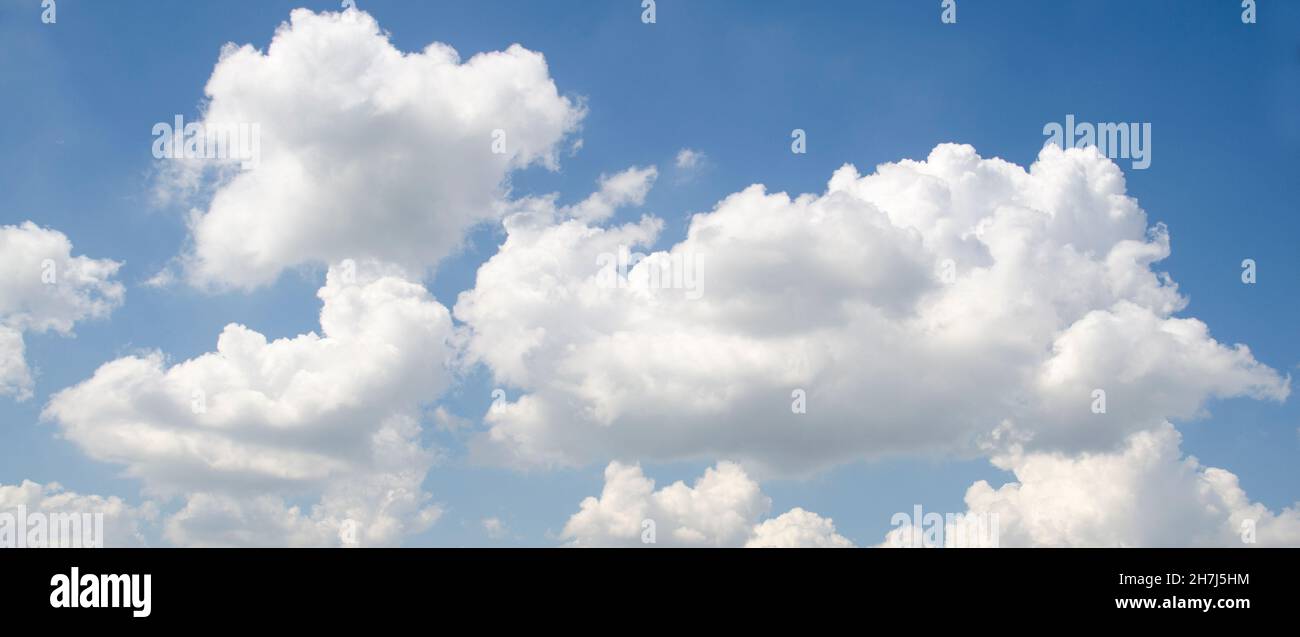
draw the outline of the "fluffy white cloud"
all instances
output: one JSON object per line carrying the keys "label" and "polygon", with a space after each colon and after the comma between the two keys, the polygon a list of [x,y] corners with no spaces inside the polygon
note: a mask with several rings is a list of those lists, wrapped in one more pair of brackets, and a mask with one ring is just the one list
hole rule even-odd
{"label": "fluffy white cloud", "polygon": [[[1180,436],[1170,424],[1132,434],[1122,451],[1073,455],[1054,453],[1027,453],[1018,448],[993,460],[1000,467],[1014,472],[1017,480],[995,490],[985,481],[976,482],[966,492],[967,515],[980,515],[989,523],[996,514],[1000,546],[1141,547],[1209,546],[1246,547],[1243,537],[1252,537],[1259,546],[1294,546],[1300,543],[1300,507],[1287,508],[1276,514],[1260,503],[1251,503],[1232,472],[1202,465],[1194,458],[1180,455]],[[883,546],[906,545],[907,528],[891,530]]]}
{"label": "fluffy white cloud", "polygon": [[[1019,481],[996,490],[980,481],[966,493],[970,513],[1001,515],[1003,545],[1235,545],[1242,521],[1255,520],[1261,544],[1300,544],[1296,509],[1274,513],[1248,499],[1231,473],[1182,458],[1171,420],[1199,417],[1213,396],[1285,400],[1291,380],[1255,360],[1247,347],[1220,344],[1202,321],[1175,315],[1188,305],[1170,278],[1152,267],[1170,254],[1170,235],[1127,196],[1121,171],[1093,149],[1046,148],[1028,170],[959,145],[938,145],[925,160],[885,164],[865,176],[849,165],[834,172],[824,193],[792,196],[753,185],[693,217],[685,240],[646,257],[631,253],[657,244],[663,224],[653,217],[610,226],[617,208],[643,205],[659,170],[636,167],[601,178],[597,192],[573,205],[557,206],[559,195],[509,201],[510,174],[533,165],[555,169],[558,151],[584,118],[583,106],[560,95],[542,56],[517,45],[466,60],[442,43],[404,54],[365,12],[317,13],[299,9],[265,48],[226,45],[205,88],[204,125],[257,125],[257,167],[241,172],[234,162],[166,161],[164,185],[186,192],[210,186],[210,199],[189,220],[192,241],[178,269],[161,272],[149,284],[165,287],[178,275],[199,286],[254,288],[301,264],[334,264],[322,289],[321,332],[274,340],[238,324],[225,327],[213,352],[175,364],[159,352],[121,358],[53,397],[42,415],[92,458],[125,466],[150,495],[183,503],[162,525],[165,539],[181,546],[394,544],[434,523],[443,511],[421,487],[437,453],[422,441],[419,410],[448,385],[450,360],[485,365],[517,398],[494,404],[471,447],[478,456],[513,465],[581,465],[614,457],[659,460],[737,458],[754,472],[797,474],[852,460],[900,452],[989,453]],[[720,462],[694,483],[656,488],[638,467],[613,462],[601,495],[583,501],[562,532],[574,546],[641,544],[643,519],[655,520],[658,544],[697,546],[851,546],[829,520],[799,508],[765,520],[771,502],[738,463]],[[0,228],[0,396],[32,392],[23,333],[70,332],[76,321],[105,316],[123,299],[115,262],[73,256],[66,236],[28,224]],[[455,336],[449,312],[414,281],[456,250],[474,224],[504,219],[507,240],[455,306],[464,327]],[[132,544],[155,510],[27,482],[0,490],[0,505],[111,511],[115,537]],[[672,163],[679,179],[708,166],[704,153],[683,148]],[[469,429],[468,421],[438,406],[434,424],[448,431]],[[490,538],[509,535],[499,518],[481,520]],[[626,272],[602,270],[610,257],[632,257]],[[1090,410],[1098,388],[1108,394],[1105,414]],[[793,391],[808,409],[792,413]]]}
{"label": "fluffy white cloud", "polygon": [[[277,32],[264,53],[249,45],[226,45],[206,86],[205,125],[257,124],[260,132],[260,159],[253,170],[219,170],[221,179],[206,209],[192,217],[193,251],[184,258],[188,279],[197,285],[247,288],[270,283],[282,270],[300,264],[379,258],[402,266],[413,278],[458,248],[468,227],[501,214],[509,172],[535,163],[555,168],[558,144],[579,125],[584,109],[558,93],[542,55],[515,45],[503,51],[478,54],[463,63],[453,48],[436,42],[417,53],[396,50],[373,18],[362,10],[318,14],[299,8]],[[197,161],[168,161],[164,167],[165,181],[183,189],[193,187]]]}
{"label": "fluffy white cloud", "polygon": [[[599,226],[543,200],[506,219],[507,240],[456,304],[455,315],[467,325],[467,361],[485,363],[498,381],[520,389],[517,399],[493,407],[473,449],[484,458],[515,465],[579,464],[616,456],[656,460],[736,458],[761,474],[807,472],[839,462],[897,452],[978,452],[997,435],[1034,449],[1105,450],[1118,448],[1130,433],[1160,427],[1167,419],[1197,416],[1208,398],[1240,396],[1284,400],[1290,380],[1256,361],[1244,346],[1227,347],[1213,340],[1203,322],[1172,316],[1187,305],[1168,276],[1151,268],[1171,251],[1164,225],[1150,226],[1137,202],[1126,195],[1122,172],[1093,149],[1045,148],[1029,171],[999,159],[981,159],[970,146],[938,145],[926,160],[881,165],[867,177],[847,165],[834,173],[824,194],[791,197],[752,186],[693,217],[685,240],[637,262],[611,286],[598,267],[604,256],[655,244],[662,223],[650,217],[622,226]],[[1107,413],[1091,412],[1093,389],[1108,391]],[[807,414],[792,414],[793,391],[806,391]],[[687,270],[683,277],[649,277],[653,268]]]}
{"label": "fluffy white cloud", "polygon": [[[1053,341],[1052,354],[1037,370],[1035,391],[1045,407],[1037,412],[1034,425],[1040,440],[1059,442],[1064,448],[1087,447],[1087,440],[1104,433],[1107,437],[1120,438],[1138,422],[1160,427],[1165,418],[1189,419],[1203,414],[1202,401],[1207,396],[1246,396],[1261,399],[1283,399],[1289,394],[1289,379],[1280,379],[1275,372],[1255,361],[1247,346],[1225,347],[1210,337],[1207,325],[1199,320],[1162,317],[1126,300],[1105,311],[1092,311],[1069,326]],[[1090,407],[1093,389],[1105,390],[1107,413],[1096,415]],[[1087,403],[1090,409],[1069,408]]]}
{"label": "fluffy white cloud", "polygon": [[640,467],[611,462],[605,470],[605,483],[600,497],[587,497],[563,528],[562,536],[572,546],[641,546],[647,544],[645,534],[653,531],[655,546],[735,547],[852,547],[851,542],[836,533],[832,521],[798,508],[772,519],[757,523],[770,508],[771,502],[738,464],[724,461],[709,469],[691,487],[679,481],[656,491],[652,480],[644,476]]}
{"label": "fluffy white cloud", "polygon": [[17,226],[0,226],[0,270],[5,274],[0,280],[0,396],[11,395],[21,400],[31,397],[34,382],[25,358],[24,332],[52,332],[70,336],[75,322],[104,317],[123,302],[124,287],[113,279],[121,264],[112,260],[73,256],[71,242],[62,232],[37,226],[29,221]]}
{"label": "fluffy white cloud", "polygon": [[[444,509],[420,489],[429,465],[427,453],[416,446],[417,427],[410,423],[403,439],[395,437],[389,442],[396,457],[389,458],[383,453],[375,453],[376,465],[368,472],[359,472],[325,481],[321,498],[306,511],[302,507],[288,504],[282,496],[201,492],[189,493],[183,508],[167,519],[163,534],[170,543],[183,546],[389,546],[397,544],[406,537],[426,530],[442,516]],[[387,431],[380,434],[393,436],[395,432]]]}
{"label": "fluffy white cloud", "polygon": [[[270,283],[285,269],[308,263],[360,263],[383,272],[357,285],[347,284],[342,267],[332,268],[322,297],[322,336],[311,334],[274,341],[237,324],[225,328],[214,353],[170,366],[160,353],[126,358],[103,365],[93,378],[53,399],[45,414],[94,458],[124,464],[154,492],[185,497],[185,506],[166,522],[165,537],[178,544],[391,544],[433,522],[441,512],[419,488],[434,454],[419,442],[418,405],[437,396],[448,381],[442,363],[449,358],[450,315],[413,281],[459,247],[466,229],[509,211],[508,175],[531,164],[556,169],[557,149],[585,115],[581,106],[559,94],[542,56],[518,46],[461,60],[453,48],[436,42],[413,54],[397,51],[372,17],[361,10],[319,14],[299,8],[277,31],[266,50],[226,45],[206,85],[202,124],[212,130],[241,124],[257,126],[256,160],[250,170],[238,170],[242,156],[221,161],[170,160],[162,165],[162,185],[192,195],[214,176],[211,201],[191,217],[192,247],[182,258],[186,279],[199,286],[249,288]],[[642,201],[654,168],[609,177],[598,195],[577,207],[597,217],[628,201]],[[461,425],[452,414],[439,407],[437,425],[449,428]],[[165,286],[175,275],[168,269],[150,281]]]}
{"label": "fluffy white cloud", "polygon": [[[157,507],[150,502],[137,507],[130,506],[120,498],[78,494],[67,490],[57,483],[41,484],[25,480],[19,486],[0,485],[0,513],[13,516],[15,525],[21,509],[25,509],[29,517],[39,514],[49,516],[55,514],[99,514],[103,516],[103,546],[109,548],[147,546],[145,529],[153,524],[158,514]],[[93,538],[93,531],[83,527],[83,540]],[[72,546],[64,537],[65,546]],[[28,529],[17,529],[23,533]]]}
{"label": "fluffy white cloud", "polygon": [[[449,382],[451,320],[446,308],[432,299],[424,287],[395,275],[391,267],[347,262],[331,268],[322,290],[321,332],[273,341],[243,326],[231,323],[219,336],[216,351],[169,366],[160,352],[122,358],[102,365],[91,378],[52,397],[42,416],[57,423],[62,434],[95,459],[126,465],[128,474],[142,479],[150,493],[187,498],[186,507],[166,522],[166,537],[179,544],[319,544],[340,542],[354,524],[357,544],[391,544],[431,524],[440,511],[420,488],[435,453],[420,442],[419,405],[436,397]],[[319,497],[307,514],[289,501]]]}
{"label": "fluffy white cloud", "polygon": [[747,548],[853,548],[852,543],[846,538],[836,533],[833,521],[797,507],[776,518],[764,521],[755,527],[753,537],[745,543]]}

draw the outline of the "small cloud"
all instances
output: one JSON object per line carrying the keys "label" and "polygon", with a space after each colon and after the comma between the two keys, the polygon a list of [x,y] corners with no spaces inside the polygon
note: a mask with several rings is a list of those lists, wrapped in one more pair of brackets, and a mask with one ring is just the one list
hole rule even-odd
{"label": "small cloud", "polygon": [[574,218],[590,222],[600,221],[609,217],[619,208],[631,205],[642,205],[648,193],[658,176],[658,169],[653,166],[642,168],[633,166],[619,173],[612,175],[601,175],[599,182],[600,190],[578,204],[565,208],[566,212]]}
{"label": "small cloud", "polygon": [[171,266],[164,268],[142,283],[147,287],[162,289],[172,286],[176,280],[175,274]]}
{"label": "small cloud", "polygon": [[487,536],[492,539],[497,540],[505,538],[508,534],[508,530],[502,521],[496,517],[491,517],[482,519],[481,523]]}
{"label": "small cloud", "polygon": [[683,148],[676,154],[675,165],[678,170],[685,171],[693,170],[698,167],[702,166],[707,157],[703,152],[687,148]]}
{"label": "small cloud", "polygon": [[674,181],[679,184],[691,181],[709,166],[709,157],[702,151],[683,147],[677,154],[674,161],[675,172]]}

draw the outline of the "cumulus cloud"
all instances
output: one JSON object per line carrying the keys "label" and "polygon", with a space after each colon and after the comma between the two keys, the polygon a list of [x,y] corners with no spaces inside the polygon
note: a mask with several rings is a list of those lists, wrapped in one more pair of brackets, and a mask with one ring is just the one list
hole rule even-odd
{"label": "cumulus cloud", "polygon": [[770,510],[771,502],[738,464],[724,461],[709,469],[691,487],[680,481],[656,491],[654,481],[644,476],[639,466],[612,462],[605,469],[605,483],[600,497],[587,497],[563,528],[562,536],[571,546],[586,547],[609,546],[640,546],[648,544],[648,532],[653,532],[654,546],[734,547],[852,547],[851,542],[836,533],[833,522],[797,507],[776,518],[758,522]]}
{"label": "cumulus cloud", "polygon": [[[249,288],[271,283],[282,270],[301,264],[378,258],[400,265],[414,278],[459,247],[466,229],[502,214],[509,173],[535,163],[555,169],[558,145],[582,121],[583,107],[558,93],[543,56],[517,45],[501,51],[478,54],[463,62],[452,47],[437,42],[414,54],[396,50],[371,16],[363,11],[318,14],[299,8],[278,30],[264,53],[250,45],[226,45],[206,85],[205,126],[256,124],[260,130],[259,162],[250,170],[218,170],[219,182],[207,206],[191,217],[192,250],[182,258],[189,281],[200,286]],[[163,169],[164,183],[192,191],[195,171],[209,164],[170,160]]]}
{"label": "cumulus cloud", "polygon": [[[966,492],[967,515],[978,515],[989,521],[996,515],[1000,547],[1065,546],[1069,547],[1290,546],[1300,545],[1300,507],[1292,507],[1275,514],[1262,504],[1250,502],[1234,474],[1223,469],[1203,466],[1195,457],[1182,457],[1179,434],[1171,424],[1132,434],[1121,451],[1072,455],[1057,453],[1029,453],[1019,448],[994,458],[995,465],[1015,473],[1016,481],[994,490],[985,480],[974,483]],[[891,531],[883,546],[906,545],[907,527]]]}
{"label": "cumulus cloud", "polygon": [[[659,544],[694,546],[851,546],[828,519],[798,508],[767,518],[771,503],[750,475],[802,474],[841,463],[899,453],[989,454],[1019,481],[996,490],[981,481],[966,493],[970,513],[999,513],[1003,545],[1232,545],[1245,521],[1255,521],[1261,544],[1300,543],[1296,509],[1275,514],[1245,497],[1232,474],[1182,457],[1171,421],[1200,417],[1211,398],[1287,399],[1291,379],[1258,362],[1246,346],[1220,343],[1192,316],[1173,279],[1155,268],[1171,251],[1170,234],[1127,195],[1121,170],[1095,150],[1046,147],[1028,169],[950,143],[937,146],[925,160],[883,164],[865,176],[849,164],[834,172],[823,193],[792,196],[755,184],[692,217],[685,240],[655,252],[664,223],[653,216],[615,225],[615,210],[644,203],[660,172],[652,165],[601,176],[596,193],[563,207],[557,195],[511,200],[510,175],[531,165],[553,169],[585,110],[558,91],[543,57],[518,45],[465,59],[444,43],[404,54],[362,10],[319,14],[299,8],[265,48],[226,45],[206,85],[201,120],[209,127],[256,124],[260,135],[257,166],[177,160],[161,166],[163,187],[210,197],[189,218],[190,240],[177,269],[160,272],[148,285],[167,286],[175,276],[202,287],[251,289],[298,265],[329,264],[319,332],[273,340],[240,324],[227,325],[212,352],[177,363],[158,352],[119,358],[51,399],[42,416],[92,458],[124,466],[150,496],[182,503],[163,523],[163,537],[179,545],[388,545],[428,528],[443,511],[421,487],[437,453],[423,442],[419,416],[450,382],[449,365],[482,365],[517,398],[494,403],[469,447],[477,458],[518,467],[586,464],[620,457],[655,461],[737,459],[711,468],[691,486],[678,482],[658,490],[637,466],[609,463],[602,494],[584,500],[561,534],[575,546],[640,545],[649,519]],[[34,382],[25,360],[24,332],[70,333],[75,321],[107,315],[123,299],[115,262],[73,256],[66,236],[28,224],[0,228],[0,263],[10,275],[0,286],[0,395],[29,396]],[[455,304],[455,318],[416,281],[457,249],[471,226],[501,220],[507,239]],[[27,482],[0,490],[0,502],[103,507],[127,522],[115,534],[129,541],[152,510]],[[706,164],[703,152],[682,148],[671,168],[679,179]],[[438,406],[433,423],[448,432],[468,429],[466,420]],[[500,519],[481,520],[489,537],[508,533]],[[608,256],[632,256],[608,279]],[[1106,411],[1092,410],[1097,390],[1106,392]]]}
{"label": "cumulus cloud", "polygon": [[773,519],[766,520],[755,527],[753,535],[744,545],[748,548],[853,548],[852,543],[846,538],[836,533],[833,521],[797,507]]}
{"label": "cumulus cloud", "polygon": [[[482,458],[515,466],[578,465],[615,456],[659,460],[736,458],[761,475],[805,472],[857,459],[907,452],[976,454],[1012,439],[1032,450],[1114,451],[1134,432],[1161,427],[1166,420],[1199,416],[1210,397],[1287,398],[1291,380],[1255,360],[1247,347],[1219,344],[1200,320],[1173,316],[1187,305],[1171,278],[1152,266],[1170,254],[1170,235],[1127,196],[1121,170],[1094,150],[1046,147],[1028,170],[1002,160],[980,158],[970,146],[943,144],[924,160],[884,164],[865,177],[850,165],[835,171],[824,194],[793,197],[753,185],[692,218],[686,239],[633,264],[616,286],[602,285],[598,266],[603,255],[655,245],[663,223],[652,217],[620,225],[597,225],[543,200],[505,219],[505,244],[479,270],[475,287],[459,296],[454,315],[466,325],[466,362],[485,364],[498,382],[519,388],[518,398],[493,407],[473,448]],[[705,285],[700,299],[685,290],[641,285],[653,269],[694,262]],[[1090,409],[1096,388],[1109,392],[1105,415]],[[798,389],[806,394],[806,413],[794,413],[791,395]]]}
{"label": "cumulus cloud", "polygon": [[[68,491],[57,483],[41,484],[25,480],[19,486],[0,485],[0,514],[10,514],[17,520],[20,511],[25,510],[29,517],[33,514],[51,515],[56,514],[101,514],[103,518],[103,546],[109,548],[147,546],[145,530],[154,524],[158,515],[157,507],[152,503],[146,503],[138,507],[132,506],[117,497],[105,497],[97,495],[84,495]],[[83,528],[83,538],[91,537],[92,532]],[[23,533],[27,529],[17,529]]]}
{"label": "cumulus cloud", "polygon": [[[332,267],[318,295],[323,303],[320,316],[321,332],[274,340],[239,324],[228,325],[218,337],[216,351],[172,365],[158,352],[118,359],[102,365],[91,378],[52,397],[42,415],[94,459],[125,465],[128,474],[142,479],[149,493],[184,497],[186,507],[166,521],[166,537],[179,544],[330,544],[353,529],[360,544],[392,544],[432,523],[441,511],[420,488],[435,453],[421,443],[418,417],[421,403],[436,398],[449,381],[451,321],[448,311],[419,284],[403,279],[388,265],[347,262]],[[295,501],[317,498],[308,511],[295,505]]]}
{"label": "cumulus cloud", "polygon": [[282,496],[244,493],[194,492],[187,495],[184,507],[167,519],[164,534],[169,542],[182,546],[395,546],[405,538],[428,529],[441,518],[445,510],[420,488],[429,465],[427,454],[416,447],[418,428],[411,423],[407,430],[408,439],[392,441],[397,448],[390,450],[400,455],[387,464],[383,453],[376,454],[377,465],[369,471],[325,481],[319,501],[308,508],[288,504]]}
{"label": "cumulus cloud", "polygon": [[106,317],[124,301],[123,285],[113,279],[121,264],[111,260],[72,255],[73,246],[67,236],[56,230],[44,228],[28,221],[16,226],[0,226],[0,270],[6,274],[0,280],[0,396],[11,396],[23,401],[32,395],[34,380],[26,361],[23,334],[51,332],[71,336],[75,322]]}

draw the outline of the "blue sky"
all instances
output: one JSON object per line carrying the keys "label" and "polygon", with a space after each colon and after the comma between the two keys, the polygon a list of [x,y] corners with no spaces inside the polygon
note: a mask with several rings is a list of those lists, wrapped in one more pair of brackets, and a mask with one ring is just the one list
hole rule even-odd
{"label": "blue sky", "polygon": [[[632,165],[659,165],[661,179],[640,208],[619,211],[621,221],[652,212],[666,221],[659,248],[683,239],[689,217],[755,182],[776,191],[821,193],[832,171],[849,162],[865,173],[879,163],[923,157],[939,142],[971,143],[981,154],[1028,166],[1043,143],[1042,126],[1073,114],[1085,121],[1151,122],[1153,165],[1137,172],[1121,161],[1130,195],[1171,232],[1172,256],[1157,266],[1171,274],[1191,303],[1179,314],[1204,320],[1220,343],[1246,343],[1259,361],[1286,375],[1300,365],[1300,291],[1296,202],[1300,200],[1300,4],[1261,0],[1258,24],[1243,25],[1237,2],[959,2],[957,25],[941,25],[939,2],[658,2],[656,24],[641,24],[639,2],[409,2],[358,0],[403,51],[418,51],[434,40],[455,46],[462,58],[518,43],[544,54],[559,91],[586,101],[582,149],[553,172],[534,167],[512,176],[513,196],[559,192],[561,203],[574,203],[592,191],[599,176]],[[38,416],[52,393],[89,378],[100,364],[138,350],[160,349],[176,362],[211,350],[222,327],[236,321],[275,339],[319,329],[317,291],[325,268],[301,268],[254,292],[208,293],[181,285],[158,290],[142,284],[186,247],[185,209],[151,202],[151,126],[178,113],[194,118],[220,48],[227,41],[263,48],[293,7],[334,11],[334,2],[60,2],[57,25],[41,24],[39,0],[0,2],[0,140],[0,225],[32,220],[67,234],[79,254],[122,261],[127,301],[108,318],[77,324],[75,339],[47,333],[26,335],[28,364],[37,371],[35,397],[22,403],[0,397],[0,484],[56,481],[77,492],[116,494],[138,503],[142,486],[116,466],[92,461]],[[496,515],[510,528],[513,544],[550,544],[583,497],[600,493],[602,466],[530,472],[470,465],[461,438],[428,430],[425,435],[448,451],[424,485],[448,511],[430,530],[403,542],[407,545],[491,545],[478,521]],[[929,510],[961,511],[964,488],[979,478],[999,485],[1010,476],[982,460],[914,457],[852,463],[806,479],[763,482],[776,513],[798,505],[834,519],[839,532],[860,544],[876,543],[890,527],[889,516],[922,501]],[[1294,398],[1284,403],[1238,399],[1210,402],[1208,418],[1178,423],[1185,453],[1236,473],[1250,498],[1277,510],[1300,499],[1300,411]],[[495,223],[472,231],[468,246],[425,283],[439,301],[450,306],[505,237]],[[451,389],[444,406],[476,421],[487,409],[493,382],[481,368]],[[642,464],[660,485],[697,477],[709,462]],[[708,163],[691,179],[674,179],[672,159],[682,147],[704,151]],[[1259,263],[1259,283],[1241,285],[1239,263],[1246,257]],[[790,130],[807,130],[808,154],[790,154]]]}

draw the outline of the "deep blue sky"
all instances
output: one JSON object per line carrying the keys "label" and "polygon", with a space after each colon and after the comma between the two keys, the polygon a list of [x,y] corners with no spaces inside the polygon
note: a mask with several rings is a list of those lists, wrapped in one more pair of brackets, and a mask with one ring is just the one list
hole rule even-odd
{"label": "deep blue sky", "polygon": [[[1300,360],[1300,261],[1295,250],[1300,234],[1300,2],[1259,0],[1259,23],[1242,25],[1237,0],[1051,2],[958,0],[958,24],[941,25],[939,1],[743,2],[659,0],[657,25],[642,25],[639,1],[424,2],[356,0],[408,52],[442,40],[466,57],[517,43],[544,53],[560,91],[587,100],[583,150],[554,173],[537,169],[515,176],[515,194],[559,192],[566,203],[587,195],[600,173],[656,163],[664,174],[644,208],[668,220],[665,242],[681,238],[687,217],[754,182],[793,192],[821,191],[834,168],[851,161],[865,172],[881,162],[924,157],[937,142],[969,142],[982,154],[1028,165],[1043,143],[1042,126],[1072,113],[1084,121],[1152,122],[1153,161],[1148,171],[1125,170],[1129,189],[1154,221],[1169,224],[1174,255],[1162,264],[1192,301],[1183,314],[1205,320],[1216,340],[1247,343],[1260,362],[1293,375]],[[139,484],[117,477],[120,469],[87,460],[37,417],[49,394],[89,377],[99,364],[140,348],[159,348],[178,361],[212,349],[223,325],[237,321],[275,338],[317,329],[319,271],[286,274],[275,287],[248,294],[207,295],[179,286],[161,291],[140,286],[185,245],[183,211],[150,205],[151,126],[178,113],[193,118],[221,45],[230,41],[264,47],[293,6],[335,10],[339,2],[226,1],[184,2],[59,0],[57,25],[40,24],[40,0],[0,0],[0,225],[32,220],[68,234],[78,254],[125,261],[126,302],[109,320],[79,324],[76,338],[27,334],[28,363],[39,370],[35,397],[23,404],[0,398],[0,483],[59,481],[73,490],[138,498]],[[453,451],[425,485],[450,511],[415,544],[483,544],[479,518],[498,515],[526,543],[548,543],[584,496],[599,493],[601,467],[528,475],[464,466],[455,440],[438,438]],[[808,481],[764,483],[776,513],[797,505],[833,518],[840,532],[861,545],[880,541],[891,514],[921,502],[959,512],[964,489],[975,479],[1006,480],[986,463],[911,460],[845,467]],[[1212,418],[1180,424],[1186,452],[1236,473],[1250,497],[1276,509],[1300,500],[1300,411],[1294,398],[1284,405],[1237,400],[1211,404]],[[449,307],[502,237],[496,228],[484,228],[466,254],[445,265],[429,288]],[[488,406],[490,387],[482,374],[456,389],[448,404],[457,413],[477,419]],[[686,184],[671,180],[672,157],[683,146],[701,150],[709,157],[706,172]],[[659,483],[698,476],[703,465],[646,466]],[[1238,265],[1246,257],[1259,263],[1259,284],[1241,285]],[[808,131],[808,154],[789,153],[792,128]]]}

